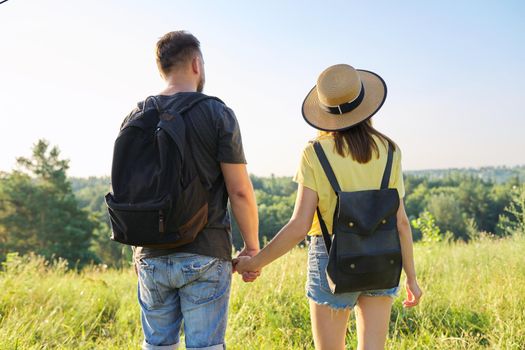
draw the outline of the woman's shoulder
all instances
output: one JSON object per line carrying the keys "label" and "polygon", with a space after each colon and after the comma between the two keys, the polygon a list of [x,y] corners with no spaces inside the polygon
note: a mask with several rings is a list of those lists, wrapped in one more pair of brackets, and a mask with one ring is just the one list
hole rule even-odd
{"label": "woman's shoulder", "polygon": [[333,136],[329,135],[319,135],[314,138],[309,140],[305,146],[305,149],[309,148],[313,149],[315,143],[319,143],[324,146],[327,145],[332,144],[334,143],[334,139]]}
{"label": "woman's shoulder", "polygon": [[305,145],[303,149],[303,154],[311,154],[309,155],[315,154],[314,144],[317,143],[321,144],[321,145],[325,151],[325,152],[329,152],[332,148],[334,144],[334,142],[333,138],[329,135],[321,135],[309,140]]}

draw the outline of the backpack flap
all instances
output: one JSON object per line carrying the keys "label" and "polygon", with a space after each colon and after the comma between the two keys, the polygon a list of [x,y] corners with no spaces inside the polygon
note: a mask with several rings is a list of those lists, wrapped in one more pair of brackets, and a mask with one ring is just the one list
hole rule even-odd
{"label": "backpack flap", "polygon": [[396,222],[395,218],[399,204],[399,198],[397,189],[382,189],[378,190],[370,190],[351,192],[340,192],[338,196],[338,211],[336,214],[336,232],[341,233],[356,233],[360,235],[369,235],[377,230],[388,230],[396,228]]}

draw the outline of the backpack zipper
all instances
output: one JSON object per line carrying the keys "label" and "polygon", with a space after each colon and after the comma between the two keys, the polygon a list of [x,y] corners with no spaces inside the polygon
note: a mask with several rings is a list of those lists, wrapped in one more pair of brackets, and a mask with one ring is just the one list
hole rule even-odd
{"label": "backpack zipper", "polygon": [[164,233],[165,229],[164,216],[163,210],[159,210],[159,231],[160,233]]}

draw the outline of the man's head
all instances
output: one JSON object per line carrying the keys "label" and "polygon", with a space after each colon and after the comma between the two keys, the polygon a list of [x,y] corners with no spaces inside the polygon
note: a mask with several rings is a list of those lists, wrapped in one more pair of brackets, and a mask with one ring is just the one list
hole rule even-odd
{"label": "man's head", "polygon": [[199,41],[196,37],[189,33],[184,31],[174,31],[166,34],[159,39],[156,46],[156,60],[159,71],[162,77],[166,80],[181,78],[195,80],[197,91],[202,92],[205,81],[204,65]]}

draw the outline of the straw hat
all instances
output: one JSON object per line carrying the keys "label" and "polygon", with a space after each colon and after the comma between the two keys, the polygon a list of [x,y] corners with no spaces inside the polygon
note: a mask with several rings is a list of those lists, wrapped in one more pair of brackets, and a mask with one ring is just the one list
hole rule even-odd
{"label": "straw hat", "polygon": [[384,102],[387,94],[386,84],[380,76],[372,72],[364,70],[356,70],[351,65],[339,64],[329,67],[323,71],[318,78],[317,83],[305,98],[302,107],[302,114],[307,123],[317,129],[328,131],[342,131],[371,117],[380,109]]}

